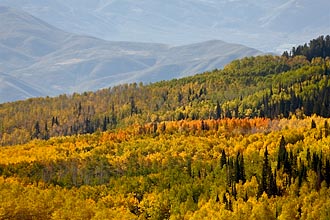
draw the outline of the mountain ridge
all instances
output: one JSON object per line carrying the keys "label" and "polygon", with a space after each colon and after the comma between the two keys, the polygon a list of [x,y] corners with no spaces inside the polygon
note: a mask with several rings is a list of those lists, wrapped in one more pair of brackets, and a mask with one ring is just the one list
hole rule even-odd
{"label": "mountain ridge", "polygon": [[[231,44],[218,40],[213,40],[189,45],[175,46],[157,43],[121,42],[108,41],[93,37],[74,35],[61,30],[19,10],[1,6],[0,13],[0,46],[7,49],[0,55],[1,71],[29,85],[44,96],[54,96],[65,93],[91,91],[116,85],[120,83],[142,82],[147,83],[156,81],[182,77],[222,67],[232,59],[261,54],[260,51],[237,44]],[[11,101],[28,98],[27,96],[18,95],[9,99],[0,92],[0,102]]]}
{"label": "mountain ridge", "polygon": [[270,1],[260,0],[256,1],[230,0],[212,1],[190,0],[181,0],[164,2],[159,0],[147,0],[135,1],[131,0],[111,1],[83,1],[69,0],[65,1],[55,0],[3,0],[1,4],[22,9],[62,29],[79,34],[96,36],[103,39],[112,40],[120,40],[144,42],[161,42],[173,45],[189,44],[209,40],[210,36],[230,42],[241,43],[263,51],[280,53],[295,45],[300,44],[316,36],[328,34],[330,30],[330,15],[327,9],[330,8],[330,2],[325,0],[317,0],[312,2],[308,0],[289,0]]}

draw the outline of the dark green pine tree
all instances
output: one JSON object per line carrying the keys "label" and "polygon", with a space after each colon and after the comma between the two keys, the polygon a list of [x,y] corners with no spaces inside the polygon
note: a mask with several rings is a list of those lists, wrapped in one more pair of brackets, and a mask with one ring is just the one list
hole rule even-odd
{"label": "dark green pine tree", "polygon": [[220,119],[221,117],[221,112],[222,114],[221,107],[219,101],[217,101],[215,113],[215,119]]}
{"label": "dark green pine tree", "polygon": [[216,200],[215,200],[218,204],[220,200],[218,194],[216,196]]}
{"label": "dark green pine tree", "polygon": [[44,134],[43,139],[48,140],[50,138],[48,126],[46,121],[45,123]]}
{"label": "dark green pine tree", "polygon": [[307,170],[304,164],[301,164],[298,174],[298,186],[301,187],[304,180],[306,180],[307,176]]}
{"label": "dark green pine tree", "polygon": [[238,152],[236,157],[234,169],[235,181],[237,183],[239,183],[240,179],[244,184],[246,182],[245,171],[244,164],[244,160],[243,155]]}
{"label": "dark green pine tree", "polygon": [[316,187],[318,191],[321,187],[321,184],[324,179],[324,177],[322,171],[322,162],[321,158],[318,162],[317,167],[317,172],[316,170],[317,176],[317,178]]}
{"label": "dark green pine tree", "polygon": [[109,123],[109,119],[105,116],[103,120],[102,129],[102,131],[106,131],[107,129],[107,124]]}
{"label": "dark green pine tree", "polygon": [[230,156],[227,161],[227,183],[228,187],[231,187],[232,183],[236,182],[235,181],[234,165],[233,159]]}
{"label": "dark green pine tree", "polygon": [[270,196],[274,196],[278,195],[278,190],[276,180],[276,169],[274,174],[274,176],[271,172],[270,177],[269,189],[267,194]]}
{"label": "dark green pine tree", "polygon": [[284,51],[282,55],[284,57],[289,58],[289,53],[286,51]]}
{"label": "dark green pine tree", "polygon": [[312,156],[311,167],[314,171],[315,172],[317,172],[318,168],[319,161],[320,159],[318,155],[314,152]]}
{"label": "dark green pine tree", "polygon": [[244,184],[246,182],[245,167],[244,162],[244,158],[243,154],[241,154],[240,159],[240,178]]}
{"label": "dark green pine tree", "polygon": [[235,200],[236,200],[237,192],[236,188],[236,184],[232,184],[232,195],[233,195]]}
{"label": "dark green pine tree", "polygon": [[240,169],[239,158],[239,154],[240,154],[238,151],[234,165],[234,181],[237,183],[239,183],[240,177]]}
{"label": "dark green pine tree", "polygon": [[223,196],[223,202],[225,205],[225,209],[229,210],[229,204],[228,200],[226,196],[226,193],[224,193]]}
{"label": "dark green pine tree", "polygon": [[268,152],[267,146],[264,153],[263,165],[262,168],[262,173],[261,182],[259,186],[259,196],[261,196],[263,192],[269,192],[269,189],[270,177],[272,174],[271,167],[270,167],[268,155],[269,155]]}
{"label": "dark green pine tree", "polygon": [[325,120],[324,125],[324,137],[326,138],[329,134],[329,126],[327,120]]}
{"label": "dark green pine tree", "polygon": [[34,126],[34,130],[32,135],[31,138],[32,139],[39,138],[41,132],[40,129],[39,121],[37,121]]}
{"label": "dark green pine tree", "polygon": [[292,153],[294,152],[290,151],[289,157],[287,161],[284,165],[284,171],[291,177],[297,173],[294,172],[298,170],[297,160],[297,156]]}
{"label": "dark green pine tree", "polygon": [[327,184],[327,188],[328,187],[330,186],[330,162],[327,158],[326,162],[325,171],[324,178]]}
{"label": "dark green pine tree", "polygon": [[292,168],[291,163],[294,159],[292,155],[291,161],[289,155],[289,154],[286,149],[286,142],[283,136],[282,136],[280,141],[278,153],[277,166],[277,170],[280,170],[283,166],[283,172],[289,174],[290,176],[292,172]]}
{"label": "dark green pine tree", "polygon": [[285,162],[286,159],[287,161],[288,155],[288,154],[286,150],[286,143],[284,137],[282,136],[280,141],[278,154],[277,165],[277,170],[281,169],[281,168]]}
{"label": "dark green pine tree", "polygon": [[228,209],[229,211],[233,211],[233,207],[231,199],[230,198],[228,205]]}
{"label": "dark green pine tree", "polygon": [[227,160],[225,151],[226,150],[222,149],[220,163],[220,168],[221,168],[225,167],[223,166],[227,164]]}
{"label": "dark green pine tree", "polygon": [[311,166],[311,157],[310,150],[308,147],[306,155],[307,165],[310,169]]}

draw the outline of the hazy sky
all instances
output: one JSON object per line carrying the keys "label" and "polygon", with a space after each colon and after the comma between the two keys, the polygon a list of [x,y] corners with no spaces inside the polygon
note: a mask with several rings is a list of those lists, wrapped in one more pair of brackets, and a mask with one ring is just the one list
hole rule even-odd
{"label": "hazy sky", "polygon": [[0,4],[8,5],[22,9],[64,30],[80,34],[86,34],[109,40],[151,42],[179,45],[215,39],[223,40],[228,42],[239,43],[265,51],[277,52],[281,53],[285,49],[290,48],[294,45],[306,42],[321,35],[330,34],[330,0],[220,0],[124,0],[5,0],[1,0]]}

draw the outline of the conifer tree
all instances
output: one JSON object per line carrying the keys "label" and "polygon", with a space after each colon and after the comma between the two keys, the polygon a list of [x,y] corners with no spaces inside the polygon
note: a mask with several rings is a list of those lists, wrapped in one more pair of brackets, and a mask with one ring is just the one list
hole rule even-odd
{"label": "conifer tree", "polygon": [[286,143],[284,137],[282,136],[280,141],[278,154],[277,165],[277,170],[279,170],[283,164],[284,164],[288,157],[288,154],[286,150]]}
{"label": "conifer tree", "polygon": [[259,196],[262,195],[263,192],[269,192],[270,186],[269,188],[270,182],[270,177],[272,174],[271,168],[269,163],[268,152],[267,146],[264,153],[263,165],[262,168],[262,173],[261,182],[259,186]]}
{"label": "conifer tree", "polygon": [[268,195],[272,195],[274,196],[278,195],[278,192],[276,180],[276,169],[273,176],[272,172],[270,175],[270,181]]}
{"label": "conifer tree", "polygon": [[216,196],[216,200],[214,200],[218,203],[220,200],[218,194]]}
{"label": "conifer tree", "polygon": [[240,159],[240,178],[244,184],[246,182],[245,167],[244,162],[244,158],[243,154],[241,154]]}
{"label": "conifer tree", "polygon": [[328,187],[330,186],[330,162],[328,159],[326,160],[325,173],[324,178],[327,184],[327,188]]}
{"label": "conifer tree", "polygon": [[215,115],[215,119],[220,119],[221,117],[221,112],[222,114],[221,109],[221,107],[219,101],[217,101],[216,107],[215,112],[216,110]]}
{"label": "conifer tree", "polygon": [[31,138],[33,138],[31,139],[39,138],[40,132],[41,134],[40,128],[39,121],[37,121],[34,126],[34,131]]}
{"label": "conifer tree", "polygon": [[329,134],[329,126],[327,120],[325,120],[324,125],[324,137],[326,138]]}
{"label": "conifer tree", "polygon": [[225,151],[226,150],[222,149],[221,156],[220,164],[220,168],[223,168],[226,163],[227,165],[227,160]]}
{"label": "conifer tree", "polygon": [[229,203],[225,192],[223,195],[223,202],[225,205],[225,207],[228,211],[229,209]]}

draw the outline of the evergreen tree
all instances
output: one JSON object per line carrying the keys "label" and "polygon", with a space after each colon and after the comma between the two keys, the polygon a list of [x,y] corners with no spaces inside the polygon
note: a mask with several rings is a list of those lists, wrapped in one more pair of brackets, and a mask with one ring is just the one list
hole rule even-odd
{"label": "evergreen tree", "polygon": [[[292,58],[293,57],[301,55],[304,56],[311,62],[313,58],[318,57],[325,58],[330,55],[330,47],[329,40],[330,42],[330,37],[329,35],[325,36],[327,37],[321,36],[316,39],[311,40],[309,44],[299,45],[297,48],[293,47],[290,53]],[[283,53],[283,57],[289,53],[285,52],[287,53]]]}
{"label": "evergreen tree", "polygon": [[327,120],[325,120],[324,125],[324,137],[326,138],[329,134],[329,126]]}
{"label": "evergreen tree", "polygon": [[236,199],[237,193],[236,184],[232,184],[232,194],[234,197],[234,199]]}
{"label": "evergreen tree", "polygon": [[321,184],[324,179],[324,177],[322,171],[322,161],[321,158],[318,162],[317,167],[317,173],[316,171],[317,175],[317,179],[316,188],[319,190],[321,188]]}
{"label": "evergreen tree", "polygon": [[226,154],[224,149],[222,149],[220,163],[220,168],[223,168],[224,166],[227,162]]}
{"label": "evergreen tree", "polygon": [[307,170],[304,164],[301,164],[298,174],[298,185],[300,188],[304,180],[306,180],[307,176]]}
{"label": "evergreen tree", "polygon": [[225,205],[225,209],[229,210],[229,203],[225,192],[223,195],[223,202]]}
{"label": "evergreen tree", "polygon": [[221,110],[221,107],[219,101],[217,101],[215,113],[215,119],[220,119],[221,117],[221,112],[222,114]]}
{"label": "evergreen tree", "polygon": [[308,167],[311,167],[311,157],[310,150],[308,147],[306,155],[306,159],[308,164]]}
{"label": "evergreen tree", "polygon": [[107,129],[107,124],[109,123],[109,119],[105,116],[104,118],[102,127],[102,131],[106,131]]}
{"label": "evergreen tree", "polygon": [[48,126],[46,121],[45,123],[44,134],[43,139],[48,140],[50,138]]}
{"label": "evergreen tree", "polygon": [[237,183],[239,183],[240,177],[241,179],[240,174],[240,170],[239,157],[239,153],[238,151],[234,165],[234,181]]}
{"label": "evergreen tree", "polygon": [[268,152],[267,146],[264,153],[264,156],[262,170],[261,184],[259,186],[259,196],[262,195],[263,192],[269,193],[270,185],[270,177],[272,174],[271,168],[269,163]]}
{"label": "evergreen tree", "polygon": [[241,154],[240,159],[240,178],[244,184],[246,182],[245,167],[244,163],[244,159],[243,154]]}
{"label": "evergreen tree", "polygon": [[244,160],[243,155],[238,152],[236,157],[234,169],[235,181],[237,183],[239,183],[240,179],[244,184],[246,182],[245,171],[244,164]]}
{"label": "evergreen tree", "polygon": [[216,200],[214,200],[218,203],[220,200],[218,194],[216,196]]}
{"label": "evergreen tree", "polygon": [[286,150],[286,143],[284,137],[282,136],[280,141],[278,153],[277,166],[277,170],[279,170],[284,164],[288,159],[288,154]]}
{"label": "evergreen tree", "polygon": [[267,194],[270,195],[274,196],[278,195],[278,192],[276,180],[276,169],[274,175],[271,173],[270,175],[270,179],[269,190]]}
{"label": "evergreen tree", "polygon": [[34,131],[31,137],[32,139],[39,138],[41,132],[40,129],[39,121],[37,121],[34,126]]}
{"label": "evergreen tree", "polygon": [[325,173],[324,178],[327,184],[327,188],[328,187],[330,186],[330,162],[328,159],[326,160]]}

